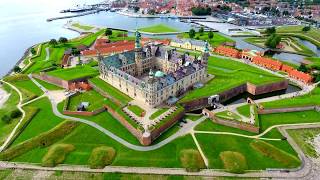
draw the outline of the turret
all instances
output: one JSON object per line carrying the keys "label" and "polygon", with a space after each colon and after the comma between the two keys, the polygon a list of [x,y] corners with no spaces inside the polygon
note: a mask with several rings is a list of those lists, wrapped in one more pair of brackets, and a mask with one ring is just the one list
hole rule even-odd
{"label": "turret", "polygon": [[201,63],[206,66],[207,66],[208,59],[210,55],[209,46],[209,45],[207,41],[205,43],[204,52],[202,56],[202,58]]}
{"label": "turret", "polygon": [[142,60],[143,56],[143,53],[140,40],[141,38],[141,34],[137,31],[136,30],[135,45],[135,60],[137,68],[137,75],[140,76],[142,75],[143,71],[143,63],[142,65],[143,58]]}

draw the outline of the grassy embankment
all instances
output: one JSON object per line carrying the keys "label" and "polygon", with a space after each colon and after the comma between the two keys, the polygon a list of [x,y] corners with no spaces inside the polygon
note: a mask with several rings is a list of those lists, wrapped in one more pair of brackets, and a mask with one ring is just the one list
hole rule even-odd
{"label": "grassy embankment", "polygon": [[[214,35],[212,39],[209,39],[208,36],[208,32],[204,32],[201,36],[201,34],[197,32],[194,38],[194,39],[199,40],[208,41],[208,42],[212,47],[216,47],[226,42],[235,42],[235,41],[219,33],[215,32],[213,32]],[[186,38],[190,38],[189,35],[189,33],[184,33],[181,35],[179,35],[179,37]]]}
{"label": "grassy embankment", "polygon": [[[311,56],[315,55],[315,53],[307,47],[304,45],[298,42],[295,38],[289,37],[283,37],[281,41],[284,45],[284,49],[282,49],[282,50],[291,52],[307,56]],[[252,37],[250,38],[246,38],[245,41],[251,44],[255,45],[259,47],[266,48],[265,43],[267,39],[268,38],[262,37]]]}
{"label": "grassy embankment", "polygon": [[213,57],[210,57],[208,63],[208,73],[216,76],[205,85],[201,88],[188,92],[179,102],[185,102],[204,97],[206,97],[223,92],[224,91],[241,85],[245,83],[249,82],[255,85],[261,85],[276,82],[283,80],[283,78],[278,77],[267,72],[243,63],[237,62],[232,60]]}
{"label": "grassy embankment", "polygon": [[158,24],[150,26],[141,28],[137,29],[142,32],[155,33],[165,33],[180,32],[177,29],[170,27],[164,24]]}

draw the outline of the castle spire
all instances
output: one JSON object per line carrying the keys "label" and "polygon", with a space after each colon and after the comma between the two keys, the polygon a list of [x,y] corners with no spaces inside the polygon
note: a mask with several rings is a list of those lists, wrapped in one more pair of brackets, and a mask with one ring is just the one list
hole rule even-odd
{"label": "castle spire", "polygon": [[205,43],[204,53],[209,53],[209,45],[207,41]]}
{"label": "castle spire", "polygon": [[139,31],[137,30],[136,29],[135,38],[135,47],[136,49],[141,48],[141,41],[140,43],[141,39],[141,35]]}

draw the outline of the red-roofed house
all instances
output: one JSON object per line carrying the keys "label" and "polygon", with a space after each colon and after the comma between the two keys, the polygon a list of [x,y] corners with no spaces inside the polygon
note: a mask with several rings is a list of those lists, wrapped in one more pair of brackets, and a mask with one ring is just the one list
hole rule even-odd
{"label": "red-roofed house", "polygon": [[283,71],[287,73],[289,73],[294,70],[294,68],[290,66],[283,64],[281,68],[281,71]]}
{"label": "red-roofed house", "polygon": [[296,70],[291,70],[293,71],[289,72],[289,76],[293,78],[303,82],[307,84],[313,83],[312,82],[313,79],[312,76],[306,73]]}
{"label": "red-roofed house", "polygon": [[278,71],[281,70],[282,64],[281,62],[271,59],[262,57],[260,56],[256,56],[252,58],[252,62],[258,65],[266,68],[269,69]]}
{"label": "red-roofed house", "polygon": [[224,46],[217,46],[219,47],[215,48],[215,52],[222,55],[235,58],[239,58],[240,56],[240,52],[237,50],[236,49]]}

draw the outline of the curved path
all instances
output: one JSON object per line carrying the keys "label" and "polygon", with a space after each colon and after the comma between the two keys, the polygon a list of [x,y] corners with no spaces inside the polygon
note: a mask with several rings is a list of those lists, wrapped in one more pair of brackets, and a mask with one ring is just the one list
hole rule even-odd
{"label": "curved path", "polygon": [[11,141],[11,140],[15,134],[18,128],[22,122],[25,116],[25,112],[22,108],[22,103],[23,99],[22,94],[18,88],[17,88],[13,85],[5,81],[1,80],[0,80],[1,82],[6,84],[10,86],[13,89],[19,94],[19,103],[17,104],[17,108],[22,112],[22,116],[17,124],[5,141],[0,148],[0,152],[1,152],[8,146]]}

